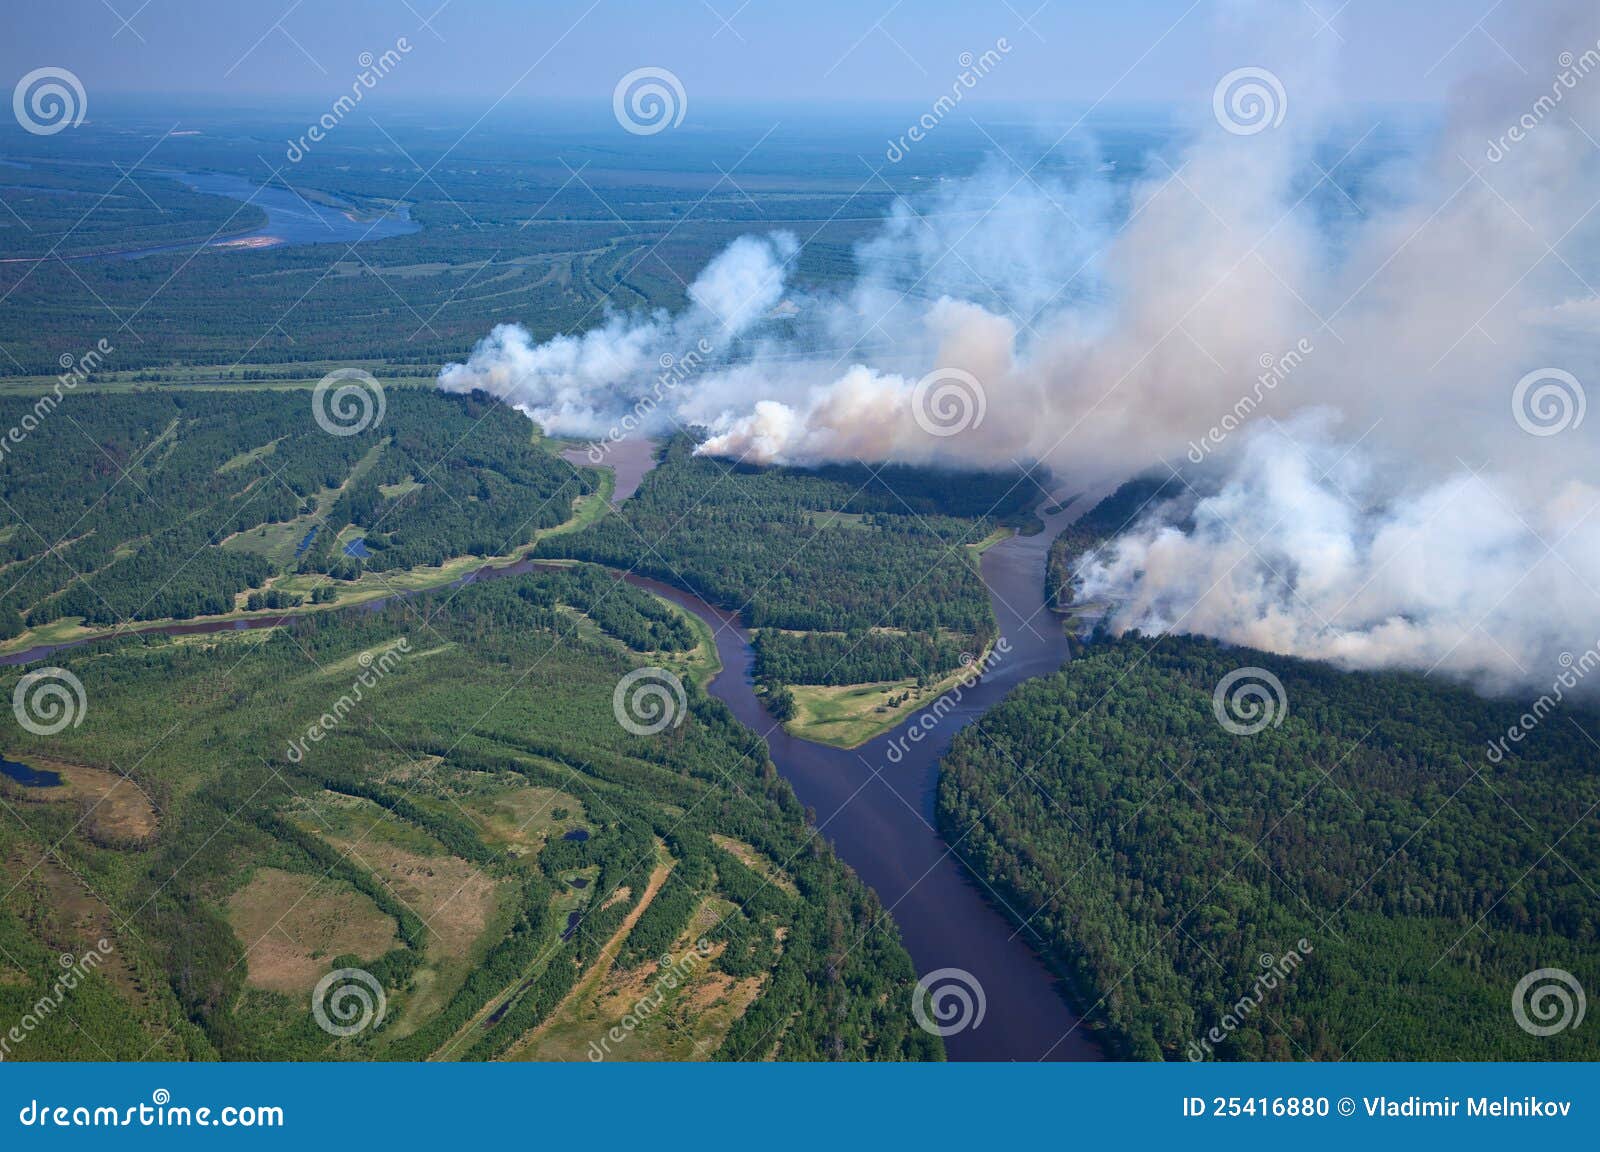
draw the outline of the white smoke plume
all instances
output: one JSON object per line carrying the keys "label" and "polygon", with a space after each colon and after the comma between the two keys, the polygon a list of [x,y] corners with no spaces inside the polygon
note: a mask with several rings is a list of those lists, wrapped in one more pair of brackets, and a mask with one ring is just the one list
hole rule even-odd
{"label": "white smoke plume", "polygon": [[[1439,669],[1492,690],[1548,686],[1572,658],[1600,642],[1600,466],[1592,426],[1584,425],[1585,385],[1596,380],[1594,192],[1600,152],[1589,138],[1600,124],[1600,75],[1579,75],[1585,51],[1600,73],[1600,13],[1590,7],[1546,5],[1517,51],[1544,71],[1475,78],[1452,108],[1431,156],[1387,174],[1389,207],[1369,213],[1322,275],[1294,283],[1325,323],[1312,334],[1316,347],[1233,437],[1222,439],[1217,463],[1190,477],[1202,492],[1152,515],[1080,565],[1081,597],[1108,603],[1114,629],[1181,630],[1360,668]],[[1226,400],[1202,427],[1199,459],[1217,442],[1204,437],[1231,408]],[[1535,124],[1507,150],[1508,127]]]}
{"label": "white smoke plume", "polygon": [[768,237],[741,237],[715,258],[689,287],[690,306],[674,318],[661,311],[649,317],[610,315],[602,325],[577,336],[559,335],[537,346],[526,328],[517,324],[499,324],[473,350],[466,363],[448,363],[439,376],[439,387],[450,392],[481,390],[499,396],[556,435],[600,436],[638,396],[642,383],[658,372],[663,357],[676,358],[706,344],[714,348],[738,337],[782,299],[787,264],[798,248],[792,234],[776,233]]}
{"label": "white smoke plume", "polygon": [[[1465,83],[1424,145],[1375,164],[1362,152],[1383,114],[1358,112],[1328,82],[1335,38],[1295,25],[1250,41],[1251,10],[1227,35],[1231,65],[1266,63],[1279,87],[1257,84],[1268,124],[1241,132],[1208,97],[1181,147],[1148,157],[1132,185],[1115,183],[1077,133],[1068,141],[1087,176],[1070,182],[997,161],[892,214],[877,237],[857,248],[857,280],[844,291],[805,293],[783,285],[792,239],[743,239],[705,270],[681,315],[610,319],[600,328],[533,347],[521,329],[500,329],[440,379],[445,388],[488,387],[557,432],[595,433],[644,390],[661,351],[677,352],[699,332],[720,330],[719,354],[662,409],[663,424],[709,428],[701,452],[769,463],[852,461],[1043,467],[1085,489],[1154,467],[1179,468],[1197,491],[1178,508],[1158,512],[1082,566],[1083,593],[1111,603],[1113,627],[1174,628],[1361,667],[1439,668],[1490,686],[1548,682],[1557,657],[1600,639],[1600,453],[1583,415],[1583,385],[1600,377],[1600,211],[1600,14],[1592,5],[1553,0],[1522,10],[1499,35],[1528,71],[1507,63]],[[798,305],[797,315],[768,319],[780,298]]]}
{"label": "white smoke plume", "polygon": [[1113,625],[1155,632],[1174,630],[1211,635],[1274,652],[1327,659],[1346,667],[1439,669],[1497,691],[1540,681],[1546,688],[1565,661],[1600,642],[1600,602],[1593,576],[1600,572],[1600,526],[1590,522],[1600,491],[1577,479],[1520,508],[1509,484],[1464,468],[1393,496],[1367,450],[1334,439],[1331,414],[1312,412],[1253,436],[1218,492],[1175,501],[1111,543],[1080,568],[1079,600],[1114,603]]}

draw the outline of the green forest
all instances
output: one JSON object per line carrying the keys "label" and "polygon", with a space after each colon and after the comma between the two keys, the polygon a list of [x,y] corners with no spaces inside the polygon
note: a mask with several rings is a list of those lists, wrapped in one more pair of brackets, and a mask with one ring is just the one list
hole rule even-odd
{"label": "green forest", "polygon": [[985,648],[992,634],[986,629],[961,642],[933,633],[895,633],[860,630],[842,633],[813,632],[795,633],[769,628],[759,631],[753,639],[756,675],[759,680],[778,685],[805,684],[846,685],[894,680],[912,674],[933,680],[972,659]]}
{"label": "green forest", "polygon": [[[1198,1053],[1220,1059],[1596,1059],[1600,1046],[1593,1028],[1542,1039],[1523,1033],[1508,1010],[1513,987],[1524,974],[1544,966],[1593,973],[1600,964],[1600,831],[1593,818],[1600,797],[1591,714],[1552,714],[1501,763],[1489,763],[1485,746],[1515,723],[1523,708],[1415,675],[1355,673],[1194,638],[1100,638],[1056,676],[1026,683],[957,739],[942,766],[938,797],[939,826],[969,866],[1013,908],[1037,909],[1022,927],[1072,983],[1091,1020],[1103,1021],[1118,1051],[1142,1059],[1179,1059]],[[1226,731],[1213,713],[1213,690],[1225,675],[1246,665],[1266,669],[1281,679],[1287,704],[1280,724],[1244,737]],[[1266,961],[1294,952],[1301,960],[1268,991],[1258,990]]]}
{"label": "green forest", "polygon": [[744,467],[693,455],[694,439],[684,434],[669,441],[660,464],[645,477],[637,493],[615,512],[582,531],[540,540],[536,554],[589,561],[638,572],[691,591],[714,605],[739,612],[744,623],[757,631],[757,677],[770,685],[858,683],[943,674],[956,666],[962,652],[980,652],[995,630],[989,597],[968,549],[1000,526],[1026,523],[1038,493],[1015,472],[961,474],[895,467],[836,466],[813,470]]}
{"label": "green forest", "polygon": [[[697,685],[706,660],[678,610],[597,570],[506,577],[360,611],[317,614],[263,633],[103,642],[57,657],[86,689],[84,722],[51,737],[9,736],[5,757],[67,773],[70,795],[0,780],[10,818],[0,822],[0,853],[9,894],[0,911],[0,1012],[17,1019],[55,979],[57,955],[106,937],[113,958],[72,994],[71,1013],[48,1014],[11,1059],[486,1059],[544,1053],[572,1030],[576,988],[630,988],[700,940],[708,958],[684,996],[719,996],[727,1011],[700,1014],[686,997],[629,1041],[644,1058],[940,1059],[941,1045],[901,1010],[916,975],[883,909],[812,831],[759,739]],[[652,736],[630,735],[613,716],[613,687],[630,668],[668,657],[682,666],[685,709],[677,725]],[[313,981],[333,969],[359,966],[382,982],[385,1016],[355,1037],[331,1038],[306,1011]],[[95,780],[114,782],[119,801],[86,818],[82,796]],[[7,669],[0,683],[8,698],[22,670]]]}
{"label": "green forest", "polygon": [[[50,656],[83,690],[75,721],[46,736],[9,724],[0,756],[0,1020],[34,1020],[21,1041],[0,1038],[4,1060],[580,1060],[671,973],[689,972],[605,1060],[941,1060],[945,1047],[906,1011],[917,976],[891,913],[832,850],[755,735],[705,689],[719,661],[704,624],[618,576],[648,575],[737,614],[753,636],[755,678],[774,717],[789,721],[856,684],[887,724],[997,638],[976,554],[1007,530],[1030,531],[1042,490],[1019,467],[976,473],[895,466],[755,467],[695,455],[699,429],[669,437],[636,495],[612,507],[612,477],[562,460],[558,443],[505,403],[431,387],[495,323],[524,323],[536,340],[684,305],[691,280],[734,237],[788,230],[803,237],[787,306],[855,276],[860,248],[899,200],[982,160],[988,141],[950,132],[866,181],[858,159],[883,145],[860,128],[709,127],[623,158],[612,139],[566,125],[407,133],[409,148],[356,121],[272,180],[273,187],[365,222],[403,210],[418,230],[367,242],[202,248],[262,227],[260,208],[186,187],[182,172],[268,179],[283,148],[278,124],[205,119],[167,137],[91,119],[69,133],[7,144],[0,275],[7,325],[1,381],[0,614],[3,651],[100,636]],[[1051,544],[1043,595],[1075,627],[1072,663],[1025,684],[956,737],[937,778],[939,832],[1056,972],[1111,1055],[1146,1060],[1600,1059],[1594,1026],[1530,1037],[1507,1010],[1516,981],[1538,968],[1600,973],[1600,717],[1558,708],[1499,760],[1484,754],[1524,710],[1421,675],[1355,673],[1188,636],[1079,636],[1073,566],[1157,504],[1184,496],[1181,478],[1145,475],[1100,500]],[[383,415],[344,436],[318,426],[310,386],[331,369],[361,366],[380,381]],[[344,968],[370,973],[384,1006],[358,1034],[339,1039],[315,1022],[318,982]],[[1279,722],[1241,737],[1218,723],[1216,685],[1247,666],[1283,684]],[[624,727],[615,692],[630,673],[664,685],[670,723],[646,736]],[[1100,163],[1130,179],[1166,128],[1108,136]],[[252,616],[267,628],[179,636],[131,635],[141,623]],[[71,989],[68,1010],[43,1011],[73,957],[104,955]],[[513,555],[533,572],[473,580],[479,559]],[[0,695],[16,693],[34,664],[0,668]],[[1012,303],[972,283],[969,298],[1002,311]]]}
{"label": "green forest", "polygon": [[[498,555],[530,542],[538,531],[569,519],[574,498],[594,489],[593,473],[579,473],[537,444],[525,417],[480,397],[451,397],[430,391],[390,390],[381,419],[351,435],[331,435],[317,424],[307,392],[170,391],[68,398],[16,448],[0,457],[0,639],[66,617],[94,626],[228,613],[247,606],[246,596],[292,573],[317,574],[307,587],[469,555]],[[0,398],[0,424],[19,424],[33,406],[25,398]],[[280,591],[270,608],[294,607],[302,597]],[[352,556],[352,532],[364,542],[365,557]]]}
{"label": "green forest", "polygon": [[[642,168],[621,164],[609,141],[574,137],[566,125],[531,142],[526,133],[490,130],[469,158],[453,153],[453,133],[415,135],[404,150],[362,117],[292,166],[283,165],[283,140],[305,126],[218,122],[207,130],[157,138],[91,123],[47,141],[8,140],[5,205],[0,212],[0,245],[14,262],[0,262],[0,289],[9,313],[7,374],[53,377],[62,349],[83,349],[109,333],[117,349],[106,369],[134,382],[187,383],[205,381],[312,380],[304,362],[362,360],[428,379],[501,320],[524,321],[540,338],[585,327],[611,307],[645,309],[682,306],[685,286],[717,251],[743,233],[810,223],[803,273],[814,281],[848,274],[852,247],[896,194],[887,181],[864,187],[850,160],[820,157],[804,142],[765,147],[755,159],[760,180],[739,191],[717,180],[715,164],[734,165],[753,142],[742,132],[716,132]],[[346,206],[363,221],[402,205],[420,231],[348,244],[299,244],[260,248],[199,248],[207,241],[245,234],[267,222],[259,205],[189,190],[178,176],[184,173],[223,173],[271,186],[308,202]],[[170,246],[133,259],[87,257]],[[582,182],[571,176],[591,164]]]}

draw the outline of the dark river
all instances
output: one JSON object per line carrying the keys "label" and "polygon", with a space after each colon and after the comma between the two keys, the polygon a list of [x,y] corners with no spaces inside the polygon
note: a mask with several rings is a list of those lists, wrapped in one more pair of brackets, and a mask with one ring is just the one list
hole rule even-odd
{"label": "dark river", "polygon": [[[871,886],[891,913],[920,974],[955,967],[973,975],[983,990],[987,1008],[980,1026],[947,1036],[945,1042],[951,1060],[1095,1060],[1104,1058],[1092,1034],[1084,1028],[1046,965],[953,855],[934,827],[938,763],[954,736],[1024,680],[1056,671],[1070,655],[1059,622],[1042,607],[1046,557],[1053,538],[1094,501],[1080,499],[1066,511],[1044,518],[1046,530],[1032,537],[1012,537],[985,552],[981,569],[1007,649],[991,660],[983,676],[916,744],[903,739],[911,724],[923,725],[916,712],[895,729],[854,750],[837,749],[792,737],[771,719],[753,690],[751,646],[736,617],[676,588],[632,574],[626,579],[696,613],[713,628],[723,669],[710,688],[746,725],[765,736],[774,762],[844,860]],[[279,624],[286,618],[154,626],[149,633],[190,634]],[[528,560],[498,568],[484,567],[464,580],[490,579],[528,572],[542,565]],[[1,665],[42,659],[66,646],[45,647],[0,658]],[[898,739],[901,753],[891,762],[889,748]],[[375,611],[381,600],[362,607]]]}
{"label": "dark river", "polygon": [[[771,719],[752,688],[753,653],[738,621],[692,596],[654,581],[628,578],[706,618],[714,627],[724,670],[710,688],[746,725],[765,735],[775,764],[816,816],[818,827],[891,911],[920,974],[956,967],[975,976],[988,1004],[981,1026],[946,1037],[947,1054],[954,1060],[1094,1060],[1104,1058],[1091,1033],[1083,1028],[1045,964],[954,857],[934,827],[938,763],[957,731],[983,714],[1022,680],[1056,671],[1070,654],[1058,620],[1042,609],[1046,557],[1052,539],[1088,505],[1080,500],[1064,513],[1045,518],[1045,531],[1031,538],[1014,537],[986,551],[981,567],[1008,651],[991,662],[985,676],[916,744],[902,739],[914,718],[855,750],[841,750],[792,737]],[[903,755],[891,763],[888,749],[898,738]]]}

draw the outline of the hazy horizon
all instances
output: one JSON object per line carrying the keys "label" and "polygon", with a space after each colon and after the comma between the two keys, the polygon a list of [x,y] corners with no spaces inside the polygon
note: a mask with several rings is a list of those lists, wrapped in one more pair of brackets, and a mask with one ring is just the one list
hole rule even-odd
{"label": "hazy horizon", "polygon": [[[324,99],[346,87],[362,53],[381,54],[405,37],[412,50],[373,101],[447,100],[468,102],[607,101],[620,74],[637,67],[667,68],[681,78],[693,105],[762,102],[779,92],[789,104],[920,101],[947,89],[965,53],[980,55],[1003,39],[1011,46],[1004,63],[970,95],[975,104],[1187,101],[1206,98],[1217,73],[1246,59],[1293,72],[1293,59],[1263,60],[1249,6],[1228,0],[1139,0],[1111,8],[1029,0],[889,2],[864,8],[834,0],[817,0],[803,13],[761,0],[643,4],[627,0],[567,0],[532,11],[504,0],[412,4],[407,0],[358,0],[319,6],[226,2],[66,0],[49,8],[16,10],[0,61],[7,83],[38,66],[68,67],[92,93]],[[1517,51],[1519,17],[1507,10],[1478,15],[1446,0],[1395,6],[1325,1],[1279,5],[1303,30],[1295,53],[1339,55],[1334,79],[1352,100],[1438,103],[1464,72]]]}

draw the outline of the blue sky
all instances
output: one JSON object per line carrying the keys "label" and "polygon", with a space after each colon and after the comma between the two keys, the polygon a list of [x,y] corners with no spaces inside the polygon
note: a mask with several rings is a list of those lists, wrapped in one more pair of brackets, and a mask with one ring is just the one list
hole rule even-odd
{"label": "blue sky", "polygon": [[383,88],[385,101],[525,104],[558,101],[607,102],[619,76],[642,65],[668,68],[681,79],[694,105],[929,100],[954,82],[961,52],[983,53],[1004,36],[1012,49],[971,98],[984,101],[1042,103],[1170,101],[1205,97],[1219,72],[1261,60],[1257,31],[1267,19],[1282,26],[1272,40],[1278,68],[1294,66],[1291,57],[1330,54],[1339,92],[1356,101],[1433,101],[1470,65],[1515,50],[1517,15],[1510,4],[1482,19],[1492,0],[1262,0],[1117,0],[652,0],[268,0],[61,0],[41,5],[11,0],[0,56],[6,86],[40,65],[68,67],[102,98],[121,92],[185,93],[245,101],[273,97],[323,101],[349,86],[362,52],[382,53],[404,35],[413,49]]}

